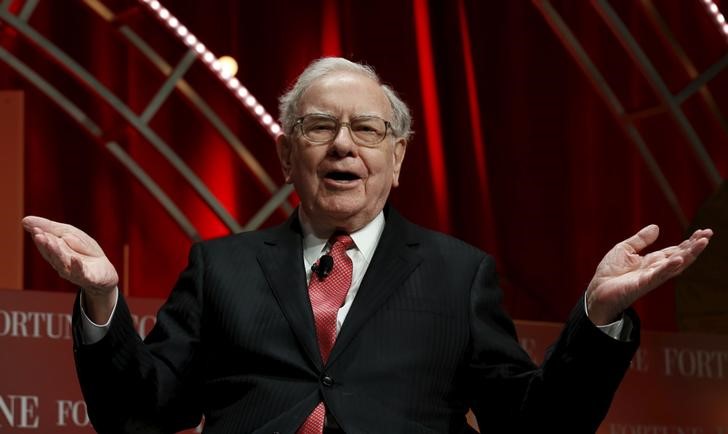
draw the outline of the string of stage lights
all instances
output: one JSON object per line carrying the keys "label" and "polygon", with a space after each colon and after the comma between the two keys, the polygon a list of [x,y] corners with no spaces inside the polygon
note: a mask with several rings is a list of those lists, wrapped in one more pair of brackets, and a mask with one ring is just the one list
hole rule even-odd
{"label": "string of stage lights", "polygon": [[274,138],[281,132],[281,127],[249,91],[235,76],[237,65],[233,59],[227,56],[217,57],[167,9],[157,0],[140,0],[138,1],[152,11],[156,17],[167,25],[180,40],[184,44],[194,51],[197,55],[207,66],[231,91],[243,105]]}

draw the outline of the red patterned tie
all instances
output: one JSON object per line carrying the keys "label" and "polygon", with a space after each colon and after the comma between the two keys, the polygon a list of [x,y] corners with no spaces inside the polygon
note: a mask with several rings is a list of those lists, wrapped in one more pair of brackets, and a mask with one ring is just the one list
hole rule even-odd
{"label": "red patterned tie", "polygon": [[[353,246],[353,241],[349,235],[335,235],[329,254],[333,259],[333,267],[329,275],[324,278],[319,277],[313,272],[311,276],[308,289],[315,320],[317,338],[322,359],[325,364],[336,338],[336,327],[338,311],[343,304],[351,284],[352,278],[352,261],[346,253],[347,249]],[[320,402],[299,429],[298,434],[321,434],[324,426],[325,412],[324,402]]]}

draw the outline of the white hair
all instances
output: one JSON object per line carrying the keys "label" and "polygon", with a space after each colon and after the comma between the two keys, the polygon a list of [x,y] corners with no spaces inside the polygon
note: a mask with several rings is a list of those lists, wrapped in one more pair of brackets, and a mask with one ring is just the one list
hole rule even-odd
{"label": "white hair", "polygon": [[393,112],[392,129],[395,137],[408,139],[412,133],[411,128],[412,119],[409,109],[406,104],[391,87],[382,83],[379,77],[371,66],[353,62],[339,57],[325,57],[314,61],[301,73],[292,87],[279,98],[279,105],[280,121],[284,131],[290,135],[298,114],[298,105],[303,94],[311,85],[315,81],[334,72],[345,71],[362,74],[378,83],[389,102]]}

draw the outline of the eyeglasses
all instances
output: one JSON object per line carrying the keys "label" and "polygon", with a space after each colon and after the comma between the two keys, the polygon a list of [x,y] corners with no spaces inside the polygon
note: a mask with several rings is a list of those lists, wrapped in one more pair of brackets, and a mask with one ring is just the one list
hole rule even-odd
{"label": "eyeglasses", "polygon": [[376,147],[383,141],[387,134],[388,129],[391,130],[391,124],[383,119],[375,116],[362,116],[356,117],[347,122],[342,122],[336,117],[324,114],[308,114],[297,119],[293,126],[294,130],[299,125],[303,137],[313,144],[322,144],[332,142],[337,136],[341,128],[345,126],[349,129],[350,136],[355,144],[366,147]]}

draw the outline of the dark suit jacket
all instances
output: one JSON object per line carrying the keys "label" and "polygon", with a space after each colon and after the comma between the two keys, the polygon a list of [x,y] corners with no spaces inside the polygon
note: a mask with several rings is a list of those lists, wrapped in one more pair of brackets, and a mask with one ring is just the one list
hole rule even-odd
{"label": "dark suit jacket", "polygon": [[160,310],[157,324],[143,344],[137,336],[127,307],[121,296],[107,336],[95,345],[81,345],[78,308],[74,317],[75,351],[78,374],[93,424],[99,432],[171,432],[196,425],[203,413],[206,419],[205,433],[293,433],[321,399],[346,433],[466,433],[465,412],[473,407],[483,433],[557,432],[562,434],[595,432],[638,344],[637,318],[630,342],[619,342],[597,330],[585,316],[580,300],[545,365],[536,368],[516,340],[513,323],[500,308],[501,293],[496,284],[493,260],[483,252],[456,239],[413,225],[389,208],[385,210],[386,226],[375,254],[326,364],[320,359],[303,266],[301,229],[295,216],[282,226],[194,244],[188,265],[166,303]]}

